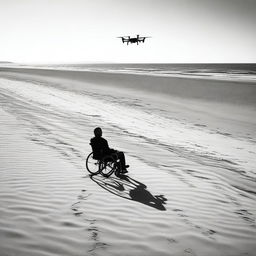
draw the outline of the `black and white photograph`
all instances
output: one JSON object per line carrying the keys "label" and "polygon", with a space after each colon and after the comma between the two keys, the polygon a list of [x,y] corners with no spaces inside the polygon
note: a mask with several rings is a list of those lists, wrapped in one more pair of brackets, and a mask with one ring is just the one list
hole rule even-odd
{"label": "black and white photograph", "polygon": [[46,0],[0,0],[0,256],[256,256],[256,29],[256,0]]}

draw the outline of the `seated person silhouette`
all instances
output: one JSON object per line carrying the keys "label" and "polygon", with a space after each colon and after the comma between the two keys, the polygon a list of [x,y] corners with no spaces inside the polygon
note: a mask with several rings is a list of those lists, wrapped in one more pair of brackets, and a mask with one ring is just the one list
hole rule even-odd
{"label": "seated person silhouette", "polygon": [[127,170],[127,169],[129,166],[130,165],[126,165],[124,153],[110,148],[109,147],[107,140],[102,137],[102,129],[99,127],[98,127],[94,129],[94,133],[95,137],[91,138],[90,143],[91,146],[93,151],[93,158],[99,160],[108,155],[111,155],[114,159],[119,160],[120,160],[121,168],[122,169],[118,172],[122,174],[129,172]]}

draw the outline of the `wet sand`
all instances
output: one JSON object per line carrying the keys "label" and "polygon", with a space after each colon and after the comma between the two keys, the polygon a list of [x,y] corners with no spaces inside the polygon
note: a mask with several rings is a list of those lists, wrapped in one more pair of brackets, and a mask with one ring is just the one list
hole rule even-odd
{"label": "wet sand", "polygon": [[[170,78],[159,78],[147,76],[66,71],[1,69],[0,76],[0,197],[0,250],[3,255],[164,255],[255,255],[256,219],[255,161],[255,121],[252,117],[255,113],[255,84],[235,84],[224,82]],[[110,146],[125,151],[130,168],[128,176],[121,179],[113,175],[109,178],[98,176],[90,177],[85,168],[85,159],[90,150],[89,141],[96,126],[101,126]],[[157,90],[154,84],[167,89]],[[189,93],[188,86],[193,87],[193,93]],[[214,90],[208,90],[217,83]],[[202,92],[205,84],[208,89]],[[219,95],[224,95],[221,101]],[[173,86],[167,88],[168,83]]]}

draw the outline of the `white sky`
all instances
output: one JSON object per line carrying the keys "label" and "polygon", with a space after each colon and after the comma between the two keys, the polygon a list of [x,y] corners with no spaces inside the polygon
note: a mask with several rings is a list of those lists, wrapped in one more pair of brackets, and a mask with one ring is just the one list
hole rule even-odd
{"label": "white sky", "polygon": [[[171,63],[180,62],[256,62],[256,0],[0,0],[0,61],[8,61],[28,63],[35,62],[39,63],[102,62],[167,62]],[[140,45],[132,44],[123,44],[117,36],[138,35],[145,36],[153,36]]]}

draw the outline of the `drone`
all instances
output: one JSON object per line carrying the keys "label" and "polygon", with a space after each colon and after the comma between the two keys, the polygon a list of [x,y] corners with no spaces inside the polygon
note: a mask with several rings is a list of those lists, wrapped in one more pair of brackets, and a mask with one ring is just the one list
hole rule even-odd
{"label": "drone", "polygon": [[125,43],[126,42],[128,46],[129,43],[134,44],[132,43],[137,43],[137,45],[142,42],[144,43],[146,38],[150,38],[148,37],[140,37],[138,34],[137,37],[132,37],[132,38],[129,36],[122,36],[117,38],[121,38],[123,43]]}

